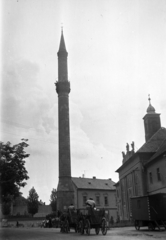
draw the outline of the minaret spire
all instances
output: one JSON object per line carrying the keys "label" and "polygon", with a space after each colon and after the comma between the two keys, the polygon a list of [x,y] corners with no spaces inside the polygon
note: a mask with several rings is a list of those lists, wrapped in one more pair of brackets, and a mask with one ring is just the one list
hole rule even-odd
{"label": "minaret spire", "polygon": [[61,29],[61,38],[59,47],[58,56],[63,53],[66,53],[68,56],[68,52],[67,54],[64,38],[63,31],[63,26]]}
{"label": "minaret spire", "polygon": [[61,31],[61,37],[60,41],[59,50],[57,54],[58,56],[58,80],[59,82],[63,81],[64,82],[68,81],[68,70],[67,61],[68,53],[66,49],[64,37],[63,32],[63,28]]}

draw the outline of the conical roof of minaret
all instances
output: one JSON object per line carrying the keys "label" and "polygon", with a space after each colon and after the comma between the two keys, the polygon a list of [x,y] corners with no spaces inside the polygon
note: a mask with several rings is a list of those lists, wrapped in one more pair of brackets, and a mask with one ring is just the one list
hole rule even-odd
{"label": "conical roof of minaret", "polygon": [[60,42],[59,51],[57,52],[67,52],[66,49],[64,38],[63,33],[63,29],[61,32],[61,38]]}

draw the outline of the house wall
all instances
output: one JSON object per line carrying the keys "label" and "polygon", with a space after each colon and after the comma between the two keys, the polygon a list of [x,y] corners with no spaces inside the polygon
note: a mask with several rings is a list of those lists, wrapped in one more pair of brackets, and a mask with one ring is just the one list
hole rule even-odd
{"label": "house wall", "polygon": [[116,200],[117,204],[116,202],[117,208],[118,219],[119,218],[118,220],[121,220],[122,212],[121,195],[120,185],[118,183],[116,186]]}
{"label": "house wall", "polygon": [[[130,220],[131,214],[130,198],[134,196],[141,196],[149,194],[162,193],[166,193],[166,157],[164,156],[157,158],[159,159],[155,159],[150,163],[149,163],[144,166],[142,163],[147,162],[148,158],[151,156],[147,157],[143,156],[140,157],[138,156],[132,160],[128,165],[124,166],[124,168],[119,170],[119,186],[117,186],[117,190],[119,194],[119,198],[117,194],[117,198],[118,212],[121,220]],[[160,175],[161,180],[158,180],[157,173],[157,169],[159,169]],[[150,175],[149,177],[150,172],[152,175],[152,183],[150,180]]]}
{"label": "house wall", "polygon": [[[157,159],[152,161],[151,163],[147,165],[147,188],[148,194],[162,193],[166,193],[166,157],[161,156],[161,157]],[[160,181],[158,178],[157,173],[157,169],[159,169],[160,175]],[[150,172],[152,175],[152,184],[150,181],[150,175],[149,177]]]}
{"label": "house wall", "polygon": [[78,203],[77,194],[77,189],[75,185],[76,184],[73,184],[74,194],[74,202],[73,204],[77,210],[78,207]]}
{"label": "house wall", "polygon": [[21,214],[21,216],[25,215],[25,216],[29,215],[27,205],[23,205],[25,206],[14,206],[12,210],[13,210],[11,213],[12,216],[20,216]]}
{"label": "house wall", "polygon": [[134,196],[140,196],[144,195],[145,189],[143,180],[144,176],[141,160],[140,160],[139,156],[137,156],[131,160],[128,164],[121,169],[119,171],[119,185],[118,190],[119,196],[117,200],[118,207],[119,211],[119,215],[121,220],[130,220],[131,216],[130,198]]}
{"label": "house wall", "polygon": [[[28,213],[28,210],[27,205],[23,205],[25,206],[13,206],[11,214],[13,216],[23,216],[32,215]],[[41,205],[40,207],[39,205],[38,211],[39,212],[35,214],[34,217],[44,217],[52,212],[52,210],[51,205]]]}
{"label": "house wall", "polygon": [[[112,215],[113,218],[115,222],[117,218],[117,211],[116,194],[116,190],[95,190],[83,189],[77,191],[77,208],[86,208],[85,202],[83,202],[84,197],[86,196],[86,199],[91,198],[92,198],[95,200],[96,204],[96,208],[105,208],[108,212],[108,219],[109,221]],[[108,202],[105,205],[105,197],[107,197]],[[97,197],[99,197],[99,203],[97,203]]]}

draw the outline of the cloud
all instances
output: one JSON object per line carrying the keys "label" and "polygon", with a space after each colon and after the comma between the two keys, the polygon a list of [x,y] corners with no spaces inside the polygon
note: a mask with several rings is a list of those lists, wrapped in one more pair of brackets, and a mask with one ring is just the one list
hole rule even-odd
{"label": "cloud", "polygon": [[2,108],[3,112],[2,113],[3,119],[21,123],[30,127],[39,128],[41,124],[48,133],[53,126],[54,128],[54,122],[55,118],[51,118],[50,115],[51,108],[54,107],[50,104],[50,100],[48,96],[39,84],[38,75],[40,71],[40,67],[35,63],[30,62],[26,59],[20,60],[14,60],[10,62],[4,67],[4,71],[2,89]]}
{"label": "cloud", "polygon": [[[29,146],[26,150],[30,155],[29,159],[26,162],[26,167],[30,178],[26,187],[20,190],[27,196],[31,186],[34,186],[36,190],[38,190],[39,195],[43,198],[41,183],[43,186],[47,185],[51,192],[51,187],[56,189],[56,184],[58,177],[58,131],[57,127],[58,123],[57,118],[57,104],[53,102],[49,99],[49,94],[41,87],[39,78],[40,74],[40,66],[37,64],[32,62],[27,59],[13,59],[7,63],[4,67],[2,89],[2,120],[1,130],[5,133],[3,137],[4,141],[10,141],[14,144],[20,142],[20,139],[24,137],[29,139]],[[47,198],[49,193],[47,193]]]}
{"label": "cloud", "polygon": [[[69,96],[70,108],[70,132],[72,172],[73,176],[80,176],[85,172],[85,177],[95,177],[117,179],[117,175],[114,171],[121,165],[121,153],[125,148],[127,142],[136,141],[135,146],[139,148],[144,141],[144,132],[142,119],[148,106],[147,96],[150,92],[152,98],[152,102],[157,112],[162,114],[161,123],[166,119],[165,108],[165,58],[163,49],[165,45],[165,14],[164,3],[146,4],[142,1],[140,6],[127,0],[127,5],[120,1],[109,1],[104,5],[102,1],[94,6],[93,2],[87,1],[81,5],[76,0],[69,4],[53,1],[49,4],[44,0],[42,5],[36,1],[5,1],[3,13],[3,58],[4,68],[2,90],[2,112],[3,122],[2,129],[4,141],[9,140],[14,143],[19,142],[21,138],[28,138],[30,146],[27,150],[31,154],[27,164],[30,177],[28,184],[24,190],[25,197],[32,186],[34,186],[42,200],[48,202],[52,188],[56,188],[58,181],[58,99],[54,84],[58,75],[57,53],[60,39],[60,25],[62,21],[65,25],[65,43],[69,54],[68,61],[69,79],[71,83],[71,92]],[[82,17],[80,21],[80,10]]]}
{"label": "cloud", "polygon": [[[88,121],[88,129],[96,129],[97,134],[95,135],[96,137],[101,136],[100,134],[99,125],[93,123],[95,111],[91,111],[91,107],[86,109],[88,110],[82,114],[82,109],[76,103],[71,103],[71,126],[70,130],[71,142],[71,156],[72,176],[78,177],[84,175],[86,177],[90,177],[95,176],[99,178],[108,178],[111,176],[117,179],[117,177],[113,170],[117,168],[117,161],[114,165],[114,159],[117,158],[117,154],[107,150],[105,146],[101,142],[101,138],[95,141],[91,134],[85,128],[83,122]],[[101,124],[101,128],[103,127],[102,123],[105,122],[105,116],[102,120],[98,115],[99,119],[99,123]],[[112,169],[109,168],[112,163]]]}

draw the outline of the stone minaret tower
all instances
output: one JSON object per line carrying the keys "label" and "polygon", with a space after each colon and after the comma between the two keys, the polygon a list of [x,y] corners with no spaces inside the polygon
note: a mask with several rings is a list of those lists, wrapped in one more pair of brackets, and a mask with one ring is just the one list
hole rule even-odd
{"label": "stone minaret tower", "polygon": [[149,99],[149,105],[147,109],[147,113],[144,117],[143,119],[144,121],[145,133],[145,137],[146,143],[161,127],[160,116],[161,115],[155,112],[155,108],[151,105],[151,100],[149,95],[148,101]]}
{"label": "stone minaret tower", "polygon": [[58,54],[57,52],[58,58],[58,80],[56,83],[56,89],[58,96],[58,114],[59,136],[59,181],[57,191],[57,208],[62,211],[72,203],[74,204],[74,194],[72,181],[71,176],[71,171],[70,148],[70,138],[69,115],[69,99],[70,87],[70,83],[68,80],[68,74],[67,59],[68,53],[67,53],[63,34],[62,30],[60,44]]}

